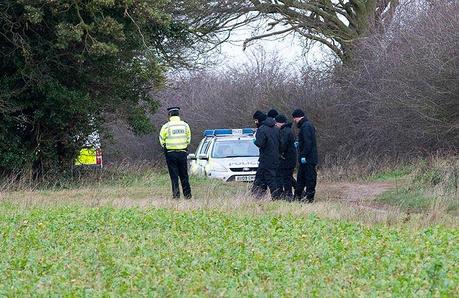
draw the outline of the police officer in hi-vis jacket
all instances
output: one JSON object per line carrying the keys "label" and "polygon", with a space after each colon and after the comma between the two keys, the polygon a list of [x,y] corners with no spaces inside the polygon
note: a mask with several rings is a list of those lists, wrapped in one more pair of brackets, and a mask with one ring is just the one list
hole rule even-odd
{"label": "police officer in hi-vis jacket", "polygon": [[185,199],[191,199],[192,196],[189,182],[187,158],[187,150],[191,140],[191,131],[189,125],[180,118],[180,107],[172,107],[167,109],[169,116],[169,122],[163,125],[160,132],[159,139],[161,145],[164,149],[167,164],[172,186],[173,198],[180,198],[179,179],[180,177],[183,193]]}

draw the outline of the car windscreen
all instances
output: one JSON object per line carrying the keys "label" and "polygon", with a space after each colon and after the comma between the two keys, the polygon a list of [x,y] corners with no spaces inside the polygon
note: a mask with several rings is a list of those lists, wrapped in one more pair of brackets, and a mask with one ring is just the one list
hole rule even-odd
{"label": "car windscreen", "polygon": [[259,157],[259,151],[258,147],[256,147],[251,139],[243,139],[239,140],[217,140],[214,145],[212,152],[212,158],[221,158],[242,157]]}

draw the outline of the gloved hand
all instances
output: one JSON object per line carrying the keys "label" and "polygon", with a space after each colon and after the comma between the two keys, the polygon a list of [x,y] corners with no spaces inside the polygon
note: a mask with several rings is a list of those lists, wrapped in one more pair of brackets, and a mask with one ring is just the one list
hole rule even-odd
{"label": "gloved hand", "polygon": [[300,161],[301,161],[301,164],[306,164],[307,162],[307,161],[305,157],[302,157]]}
{"label": "gloved hand", "polygon": [[294,146],[297,150],[299,146],[299,142],[297,141],[294,142]]}

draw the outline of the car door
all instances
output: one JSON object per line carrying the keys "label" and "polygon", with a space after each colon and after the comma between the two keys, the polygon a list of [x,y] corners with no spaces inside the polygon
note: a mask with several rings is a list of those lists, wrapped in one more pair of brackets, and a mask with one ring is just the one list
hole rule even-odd
{"label": "car door", "polygon": [[206,174],[205,169],[209,161],[208,158],[208,154],[209,150],[212,140],[212,138],[206,138],[198,150],[196,156],[197,171],[198,175],[200,175],[205,176]]}
{"label": "car door", "polygon": [[188,159],[190,159],[190,173],[193,175],[199,175],[199,168],[200,166],[198,164],[197,157],[206,139],[202,139],[197,148],[195,152],[196,153],[192,155],[194,156]]}

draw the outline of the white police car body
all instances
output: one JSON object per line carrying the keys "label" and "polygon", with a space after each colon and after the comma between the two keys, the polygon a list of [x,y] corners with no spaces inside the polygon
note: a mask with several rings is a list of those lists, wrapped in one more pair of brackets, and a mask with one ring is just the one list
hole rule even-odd
{"label": "white police car body", "polygon": [[191,154],[187,157],[190,161],[190,173],[193,175],[205,176],[226,181],[240,181],[249,182],[254,181],[256,172],[258,167],[259,149],[253,144],[255,129],[217,129],[215,130],[207,130],[203,132],[204,137],[197,149],[195,154]]}

